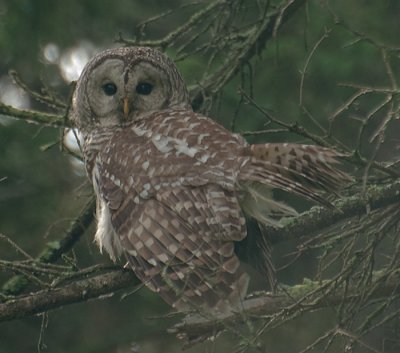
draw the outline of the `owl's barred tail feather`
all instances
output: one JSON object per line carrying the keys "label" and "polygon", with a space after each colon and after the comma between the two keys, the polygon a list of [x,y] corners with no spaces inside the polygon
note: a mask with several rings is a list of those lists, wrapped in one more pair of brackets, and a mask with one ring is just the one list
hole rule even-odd
{"label": "owl's barred tail feather", "polygon": [[346,174],[332,166],[339,163],[337,158],[346,156],[332,149],[311,145],[287,144],[255,144],[244,148],[244,155],[250,157],[250,161],[239,174],[239,181],[243,194],[241,204],[245,212],[263,224],[278,226],[280,224],[269,215],[296,215],[296,211],[280,202],[274,201],[270,195],[272,188],[277,188],[299,195],[328,207],[334,206],[319,194],[320,191],[337,192],[352,179]]}
{"label": "owl's barred tail feather", "polygon": [[[264,233],[265,226],[281,227],[279,220],[282,216],[296,216],[297,212],[292,208],[279,201],[274,200],[272,196],[272,188],[278,188],[288,192],[294,193],[328,207],[334,206],[320,195],[319,191],[337,192],[352,180],[349,175],[333,167],[339,162],[337,158],[344,157],[344,155],[333,150],[317,146],[292,144],[257,144],[244,147],[243,155],[249,159],[239,174],[239,190],[238,195],[241,207],[245,213],[259,223],[261,232]],[[263,261],[257,261],[256,266],[260,271],[266,275],[273,290],[276,284],[275,268],[271,260],[271,249],[267,232],[264,237],[257,237],[255,241]]]}

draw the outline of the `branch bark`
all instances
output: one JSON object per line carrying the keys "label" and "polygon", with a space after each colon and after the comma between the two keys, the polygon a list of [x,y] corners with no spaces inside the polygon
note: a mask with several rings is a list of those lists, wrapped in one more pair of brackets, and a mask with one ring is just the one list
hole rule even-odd
{"label": "branch bark", "polygon": [[0,102],[0,115],[8,116],[9,117],[18,119],[30,123],[38,124],[47,126],[52,127],[60,128],[61,127],[68,127],[68,124],[66,120],[62,115],[58,115],[50,114],[42,112],[30,110],[21,110],[8,105],[4,104]]}
{"label": "branch bark", "polygon": [[112,295],[114,292],[126,287],[136,285],[139,283],[132,271],[128,270],[118,269],[86,279],[73,282],[61,287],[42,290],[35,293],[23,296],[9,301],[0,305],[0,321],[4,321],[23,318],[58,308],[67,305],[86,301],[90,299],[98,298],[104,295]]}
{"label": "branch bark", "polygon": [[384,185],[370,185],[364,193],[342,198],[334,202],[335,209],[329,209],[317,206],[302,214],[298,217],[288,219],[282,228],[267,227],[266,232],[271,239],[273,243],[281,242],[287,240],[298,238],[302,236],[310,235],[325,228],[333,225],[339,222],[352,217],[368,214],[369,211],[384,207],[396,203],[400,203],[400,181],[396,181],[392,183]]}
{"label": "branch bark", "polygon": [[[187,345],[191,345],[212,336],[221,331],[248,321],[272,319],[273,315],[281,313],[287,318],[293,312],[302,313],[329,307],[333,307],[352,300],[356,299],[365,294],[360,292],[360,288],[349,288],[345,297],[343,294],[343,288],[338,288],[335,292],[325,296],[324,295],[317,297],[313,295],[325,283],[330,281],[316,282],[308,280],[304,284],[296,285],[286,289],[285,294],[275,295],[269,293],[265,293],[255,298],[250,298],[244,301],[240,309],[235,312],[213,317],[196,315],[186,317],[179,323],[170,328],[167,332],[175,334],[179,338],[184,340]],[[386,278],[384,284],[379,286],[370,293],[369,300],[384,298],[400,294],[399,278],[400,280],[400,269],[389,278]],[[381,276],[377,274],[375,283],[381,280]]]}

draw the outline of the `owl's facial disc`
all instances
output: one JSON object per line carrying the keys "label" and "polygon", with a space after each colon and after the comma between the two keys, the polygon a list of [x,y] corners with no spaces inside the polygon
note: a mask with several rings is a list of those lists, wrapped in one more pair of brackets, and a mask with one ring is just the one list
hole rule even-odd
{"label": "owl's facial disc", "polygon": [[135,120],[140,119],[143,114],[156,110],[164,109],[168,106],[171,88],[169,78],[162,68],[154,66],[152,63],[144,61],[130,63],[118,58],[112,58],[104,61],[94,68],[87,85],[86,91],[90,108],[95,117],[95,120],[104,126],[109,126],[118,125]]}
{"label": "owl's facial disc", "polygon": [[81,129],[89,130],[94,126],[114,126],[145,118],[152,112],[169,108],[187,109],[191,110],[190,100],[186,86],[174,63],[166,56],[154,49],[143,47],[125,47],[106,50],[96,55],[86,66],[76,86],[69,115],[72,122]]}

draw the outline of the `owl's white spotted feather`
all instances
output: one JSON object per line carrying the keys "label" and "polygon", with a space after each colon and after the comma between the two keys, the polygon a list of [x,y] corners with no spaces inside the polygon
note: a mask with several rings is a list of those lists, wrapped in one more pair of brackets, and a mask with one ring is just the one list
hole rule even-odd
{"label": "owl's white spotted feather", "polygon": [[137,276],[151,289],[159,293],[165,301],[179,310],[193,309],[226,311],[238,304],[246,293],[248,278],[234,252],[234,242],[246,238],[246,224],[243,211],[260,222],[275,224],[269,213],[293,214],[294,210],[273,200],[270,194],[271,188],[279,188],[325,204],[326,200],[317,194],[318,190],[335,191],[348,180],[347,175],[333,168],[338,153],[321,147],[289,144],[272,144],[250,145],[239,135],[233,134],[209,118],[195,113],[190,108],[187,90],[176,68],[170,60],[157,51],[147,48],[121,48],[104,52],[90,61],[79,81],[74,96],[71,116],[83,134],[85,163],[98,198],[98,228],[95,239],[113,258],[124,255]]}

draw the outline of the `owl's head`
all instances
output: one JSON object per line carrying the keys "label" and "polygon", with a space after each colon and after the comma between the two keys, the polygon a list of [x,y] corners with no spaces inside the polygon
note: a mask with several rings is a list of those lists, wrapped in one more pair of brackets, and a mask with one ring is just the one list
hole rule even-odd
{"label": "owl's head", "polygon": [[162,53],[154,49],[145,47],[127,47],[106,50],[96,55],[85,67],[77,83],[73,96],[69,117],[76,126],[84,130],[96,126],[114,126],[142,118],[146,113],[172,107],[190,109],[189,97],[186,86],[174,63]]}

